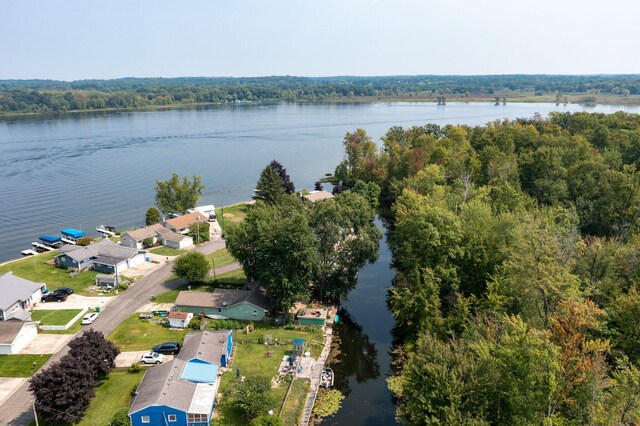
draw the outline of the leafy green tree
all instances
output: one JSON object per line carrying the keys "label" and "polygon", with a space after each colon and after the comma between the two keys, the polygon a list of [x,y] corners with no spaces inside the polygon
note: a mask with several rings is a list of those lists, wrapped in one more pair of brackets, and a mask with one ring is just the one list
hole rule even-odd
{"label": "leafy green tree", "polygon": [[145,222],[147,226],[159,223],[161,218],[160,213],[158,209],[154,207],[150,207],[147,211],[146,213]]}
{"label": "leafy green tree", "polygon": [[316,239],[302,205],[294,196],[286,196],[285,200],[276,206],[258,202],[254,208],[250,210],[244,221],[238,225],[227,230],[227,249],[242,264],[244,272],[249,279],[258,279],[266,288],[276,311],[285,312],[292,306],[294,302],[307,293],[317,265]]}
{"label": "leafy green tree", "polygon": [[153,246],[154,244],[154,238],[152,237],[147,237],[149,238],[145,238],[142,243],[144,249],[147,249]]}
{"label": "leafy green tree", "polygon": [[205,186],[201,183],[201,176],[193,175],[191,180],[186,175],[181,180],[177,173],[174,173],[170,179],[166,181],[156,181],[155,190],[155,196],[156,204],[160,210],[165,213],[177,212],[183,214],[189,209],[195,208]]}
{"label": "leafy green tree", "polygon": [[289,176],[286,171],[286,170],[281,163],[274,159],[269,165],[279,175],[282,182],[283,187],[286,193],[290,195],[295,193],[295,187]]}
{"label": "leafy green tree", "polygon": [[283,422],[275,415],[263,415],[253,419],[251,422],[251,426],[284,426]]}
{"label": "leafy green tree", "polygon": [[337,195],[334,199],[320,201],[309,205],[309,222],[316,238],[316,245],[315,250],[318,255],[318,265],[314,272],[314,278],[316,294],[321,299],[327,297],[337,300],[346,296],[351,289],[355,286],[357,273],[362,266],[368,262],[374,262],[377,258],[378,244],[381,234],[377,227],[373,224],[374,211],[365,197],[352,191],[347,191]]}
{"label": "leafy green tree", "polygon": [[233,390],[233,394],[235,398],[234,405],[238,408],[243,411],[246,416],[251,419],[255,418],[260,415],[266,413],[272,406],[273,402],[269,396],[269,392],[271,385],[268,378],[261,376],[251,376],[242,381],[236,382]]}
{"label": "leafy green tree", "polygon": [[627,293],[622,293],[612,301],[610,311],[610,325],[612,329],[616,331],[612,339],[614,346],[630,359],[634,362],[640,361],[640,330],[640,293],[636,287],[632,287]]}
{"label": "leafy green tree", "polygon": [[207,222],[203,222],[195,224],[189,226],[189,230],[187,235],[191,236],[196,244],[203,242],[210,241],[210,224]]}
{"label": "leafy green tree", "polygon": [[210,267],[210,263],[204,255],[195,251],[190,252],[182,255],[177,258],[173,266],[173,271],[179,278],[183,278],[190,282],[202,282],[207,275]]}

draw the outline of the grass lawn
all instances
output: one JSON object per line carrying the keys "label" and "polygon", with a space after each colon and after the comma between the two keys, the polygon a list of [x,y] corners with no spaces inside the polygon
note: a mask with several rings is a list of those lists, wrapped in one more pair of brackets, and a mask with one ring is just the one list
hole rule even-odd
{"label": "grass lawn", "polygon": [[[0,377],[30,377],[47,362],[51,355],[0,355]],[[36,363],[35,367],[32,363]]]}
{"label": "grass lawn", "polygon": [[[248,335],[238,331],[234,333],[234,340],[238,342],[232,370],[239,368],[241,375],[246,377],[259,375],[270,379],[275,376],[283,356],[291,353],[292,348],[291,341],[297,337],[302,337],[308,342],[322,339],[322,335],[320,330],[307,331],[287,330],[281,327],[264,326],[257,324],[256,330]],[[233,399],[229,394],[234,384],[235,374],[232,372],[223,374],[219,391],[222,395],[220,404],[218,406],[218,418],[214,421],[214,425],[248,425],[249,422],[242,413],[233,406]],[[283,418],[296,418],[300,416],[306,396],[307,383],[295,383],[283,413]],[[284,383],[279,386],[271,389],[269,393],[272,399],[274,412],[278,414],[286,393],[288,384]],[[267,347],[263,344],[256,343],[258,338],[263,337],[265,333],[288,343],[284,345]],[[321,346],[314,350],[314,345],[309,347],[314,357],[319,354]],[[272,356],[267,358],[264,353],[268,350],[272,352]],[[284,425],[292,425],[298,423],[285,421]]]}
{"label": "grass lawn", "polygon": [[[240,268],[239,270],[233,271],[217,276],[217,282],[212,278],[207,279],[204,283],[191,284],[191,291],[213,291],[216,287],[227,288],[240,288],[246,284],[246,279],[243,271]],[[180,291],[188,290],[188,284],[158,295],[153,300],[157,303],[174,303]]]}
{"label": "grass lawn", "polygon": [[165,256],[178,256],[186,252],[183,250],[175,249],[170,247],[166,247],[162,246],[163,247],[157,247],[150,250],[150,252],[158,255]]}
{"label": "grass lawn", "polygon": [[305,404],[309,388],[309,381],[298,379],[294,379],[289,396],[285,402],[281,417],[284,425],[294,425],[298,424]]}
{"label": "grass lawn", "polygon": [[138,319],[139,313],[135,313],[122,323],[114,330],[109,334],[108,339],[112,341],[119,347],[122,352],[129,351],[134,351],[149,350],[154,346],[162,343],[166,341],[176,341],[182,343],[185,335],[189,330],[177,330],[162,326],[153,320],[150,321]]}
{"label": "grass lawn", "polygon": [[41,321],[41,325],[65,325],[78,314],[82,311],[79,309],[63,309],[59,310],[32,310],[32,319],[35,321]]}
{"label": "grass lawn", "polygon": [[55,251],[22,259],[0,266],[0,274],[10,271],[15,275],[38,283],[42,282],[46,283],[49,289],[56,289],[62,287],[68,287],[73,289],[75,293],[84,294],[89,286],[94,283],[97,272],[93,271],[89,271],[83,272],[72,278],[65,269],[58,268],[47,262],[52,260],[59,252]]}
{"label": "grass lawn", "polygon": [[249,210],[252,206],[245,203],[236,204],[216,209],[216,216],[218,221],[219,221],[223,231],[230,225],[241,222],[246,216]]}
{"label": "grass lawn", "polygon": [[38,332],[41,334],[74,334],[81,330],[84,326],[80,323],[82,322],[82,318],[79,318],[76,322],[67,329],[65,330],[43,330],[39,329]]}
{"label": "grass lawn", "polygon": [[206,257],[211,263],[213,268],[213,264],[217,269],[225,265],[230,264],[237,260],[228,252],[226,248],[223,248],[206,255]]}
{"label": "grass lawn", "polygon": [[107,425],[118,410],[124,408],[128,408],[129,404],[132,399],[131,392],[140,382],[144,373],[144,370],[137,373],[130,373],[125,369],[114,369],[104,381],[97,387],[95,397],[92,399],[89,407],[80,421],[76,425],[82,426]]}

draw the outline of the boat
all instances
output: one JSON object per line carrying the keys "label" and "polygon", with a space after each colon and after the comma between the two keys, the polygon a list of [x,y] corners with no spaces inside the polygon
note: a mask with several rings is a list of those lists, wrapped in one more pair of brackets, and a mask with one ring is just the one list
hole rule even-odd
{"label": "boat", "polygon": [[108,236],[112,236],[116,235],[116,230],[114,226],[108,226],[101,225],[97,227],[96,226],[96,231],[104,235]]}
{"label": "boat", "polygon": [[39,240],[43,243],[40,243],[54,248],[57,248],[62,244],[61,237],[57,236],[49,235],[44,235],[39,237]]}
{"label": "boat", "polygon": [[327,388],[332,387],[334,382],[334,373],[332,369],[327,367],[321,372],[320,381],[320,386]]}
{"label": "boat", "polygon": [[61,230],[61,234],[62,234],[61,240],[66,243],[75,245],[77,243],[76,240],[80,238],[85,236],[85,233],[82,231],[70,228],[65,229]]}

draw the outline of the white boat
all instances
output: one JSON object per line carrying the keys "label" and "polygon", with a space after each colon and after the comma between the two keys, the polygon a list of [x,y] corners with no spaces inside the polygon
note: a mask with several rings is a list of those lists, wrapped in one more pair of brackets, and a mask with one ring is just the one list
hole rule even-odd
{"label": "white boat", "polygon": [[96,231],[100,233],[109,236],[113,236],[117,234],[114,232],[115,228],[108,226],[101,225],[97,227],[96,226]]}
{"label": "white boat", "polygon": [[323,369],[323,370],[320,377],[320,386],[327,388],[332,387],[334,382],[334,373],[332,369],[327,367],[328,368]]}

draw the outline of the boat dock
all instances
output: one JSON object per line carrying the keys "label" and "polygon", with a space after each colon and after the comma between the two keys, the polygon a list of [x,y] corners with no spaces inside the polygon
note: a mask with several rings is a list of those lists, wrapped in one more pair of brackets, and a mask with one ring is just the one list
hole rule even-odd
{"label": "boat dock", "polygon": [[42,252],[45,251],[52,251],[56,250],[56,248],[43,244],[36,242],[32,242],[32,246],[36,249],[34,250]]}
{"label": "boat dock", "polygon": [[329,354],[332,340],[332,327],[328,326],[326,329],[324,346],[322,352],[313,366],[311,376],[311,382],[304,409],[299,425],[302,426],[308,426],[314,405],[316,400],[319,387],[321,384],[321,378],[325,368],[324,364]]}

